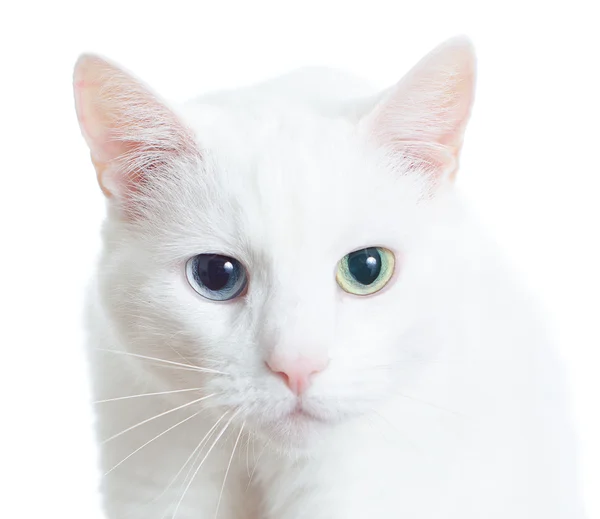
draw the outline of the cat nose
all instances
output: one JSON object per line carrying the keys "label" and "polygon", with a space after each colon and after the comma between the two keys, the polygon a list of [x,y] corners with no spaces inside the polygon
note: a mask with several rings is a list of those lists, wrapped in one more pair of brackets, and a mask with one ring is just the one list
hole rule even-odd
{"label": "cat nose", "polygon": [[299,395],[306,391],[310,385],[312,376],[322,371],[327,367],[329,360],[324,357],[312,357],[308,358],[302,357],[291,358],[284,355],[273,353],[266,362],[267,367],[274,373],[282,377],[289,388],[294,394]]}

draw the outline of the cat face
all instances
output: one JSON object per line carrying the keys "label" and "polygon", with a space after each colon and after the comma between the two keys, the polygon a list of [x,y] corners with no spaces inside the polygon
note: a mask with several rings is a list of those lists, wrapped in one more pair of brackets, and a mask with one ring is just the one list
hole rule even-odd
{"label": "cat face", "polygon": [[[106,252],[104,287],[110,310],[133,352],[215,369],[225,374],[176,373],[178,387],[203,387],[207,394],[217,393],[207,404],[241,411],[239,416],[269,436],[301,434],[304,429],[332,424],[366,411],[390,393],[395,377],[390,365],[409,354],[402,346],[402,337],[413,322],[415,269],[405,262],[416,255],[419,222],[427,218],[427,204],[418,205],[422,184],[410,177],[395,179],[349,125],[313,119],[300,131],[296,117],[287,127],[284,120],[253,137],[241,120],[222,142],[207,133],[202,136],[208,144],[202,161],[166,187],[159,184],[146,204],[144,217],[130,222],[117,220],[108,224],[109,242],[119,244]],[[335,279],[345,255],[369,247],[386,248],[396,261],[389,280],[376,294],[364,296],[347,293]],[[220,302],[203,296],[189,268],[198,254],[220,254],[237,261],[248,281],[236,298]],[[267,364],[282,356],[290,364],[303,361],[327,364],[310,378],[310,385],[298,397]],[[157,369],[156,376],[169,378],[174,370]],[[319,129],[323,139],[313,139]]]}
{"label": "cat face", "polygon": [[[384,94],[362,117],[329,117],[289,107],[258,112],[229,102],[189,104],[176,116],[135,80],[98,58],[84,58],[76,70],[77,108],[104,192],[110,197],[109,217],[105,226],[105,248],[99,276],[103,303],[123,346],[148,377],[169,389],[201,388],[204,405],[284,447],[303,447],[332,427],[374,410],[400,387],[418,376],[419,363],[409,361],[432,353],[410,338],[418,324],[430,313],[436,285],[436,253],[429,234],[439,214],[439,196],[432,196],[452,173],[471,101],[473,58],[467,42],[454,40],[425,59],[399,86]],[[405,103],[407,91],[422,92],[425,78],[437,78],[420,107]],[[168,366],[143,361],[144,356],[171,361]]]}

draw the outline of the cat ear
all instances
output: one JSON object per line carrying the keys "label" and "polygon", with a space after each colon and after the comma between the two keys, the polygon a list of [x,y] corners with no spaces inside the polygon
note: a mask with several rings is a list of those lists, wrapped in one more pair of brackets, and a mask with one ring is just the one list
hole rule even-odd
{"label": "cat ear", "polygon": [[82,133],[89,147],[100,187],[106,196],[122,199],[136,191],[149,175],[168,168],[172,161],[199,154],[193,135],[178,119],[174,113],[140,82],[118,67],[97,56],[83,54],[76,64],[74,72],[74,92],[77,115]]}
{"label": "cat ear", "polygon": [[469,117],[474,95],[475,77],[475,55],[471,42],[463,37],[456,37],[442,44],[425,57],[396,85],[384,93],[377,104],[360,122],[378,145],[387,148],[406,167],[426,175],[436,184],[443,178],[454,178],[458,165],[458,158],[466,125]]}

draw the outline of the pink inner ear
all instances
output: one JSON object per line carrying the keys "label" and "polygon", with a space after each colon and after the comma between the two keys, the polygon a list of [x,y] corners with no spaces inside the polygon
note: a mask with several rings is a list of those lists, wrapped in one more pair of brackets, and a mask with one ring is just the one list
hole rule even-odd
{"label": "pink inner ear", "polygon": [[411,171],[426,175],[433,181],[435,181],[445,174],[452,175],[456,171],[458,164],[458,151],[454,148],[423,141],[417,141],[399,140],[393,146],[396,152],[402,157],[403,163],[403,167]]}
{"label": "pink inner ear", "polygon": [[119,68],[96,56],[82,56],[75,67],[74,82],[75,102],[81,130],[91,150],[92,158],[98,174],[98,180],[104,192],[126,198],[135,191],[156,171],[169,165],[174,159],[183,155],[199,155],[192,132],[182,124],[174,113],[141,83]]}
{"label": "pink inner ear", "polygon": [[457,38],[443,44],[424,58],[400,81],[383,102],[376,107],[366,120],[371,133],[379,144],[391,150],[408,163],[408,169],[421,171],[434,178],[452,176],[456,172],[463,135],[469,117],[474,93],[475,59],[471,43],[463,38]]}
{"label": "pink inner ear", "polygon": [[102,100],[101,90],[105,82],[108,82],[110,77],[117,75],[119,71],[106,62],[94,56],[82,56],[76,64],[74,79],[74,88],[76,109],[81,130],[89,146],[95,161],[103,163],[107,163],[119,154],[119,150],[109,145],[109,133],[114,125],[110,118],[111,107]]}

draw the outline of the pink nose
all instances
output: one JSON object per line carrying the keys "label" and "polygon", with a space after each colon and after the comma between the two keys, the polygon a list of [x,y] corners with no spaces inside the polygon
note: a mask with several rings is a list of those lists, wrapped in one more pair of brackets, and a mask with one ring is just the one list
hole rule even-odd
{"label": "pink nose", "polygon": [[309,358],[297,357],[293,359],[277,354],[273,354],[266,362],[269,369],[273,372],[280,375],[294,394],[299,395],[303,393],[310,385],[310,380],[313,375],[325,369],[329,361],[324,358]]}

